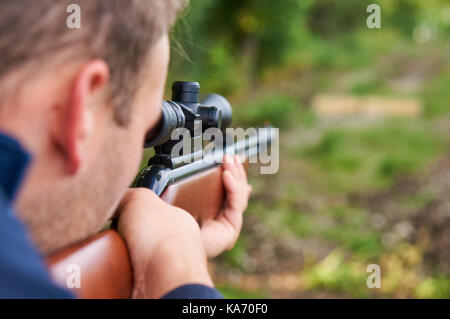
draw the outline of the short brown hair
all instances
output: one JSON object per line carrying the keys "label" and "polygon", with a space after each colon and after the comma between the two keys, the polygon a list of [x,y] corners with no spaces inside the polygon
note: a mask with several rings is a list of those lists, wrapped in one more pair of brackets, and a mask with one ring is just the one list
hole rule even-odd
{"label": "short brown hair", "polygon": [[[122,125],[126,125],[129,119],[130,113],[128,105],[134,97],[138,84],[138,76],[143,63],[155,41],[168,30],[174,21],[179,10],[183,8],[187,0],[25,0],[0,0],[0,81],[13,71],[19,68],[44,58],[49,59],[54,54],[65,49],[70,49],[74,52],[80,53],[87,58],[97,58],[105,60],[111,68],[111,79],[109,97],[115,108],[115,120]],[[69,29],[65,23],[69,15],[66,11],[67,7],[73,3],[78,4],[81,9],[82,25],[81,29]]]}

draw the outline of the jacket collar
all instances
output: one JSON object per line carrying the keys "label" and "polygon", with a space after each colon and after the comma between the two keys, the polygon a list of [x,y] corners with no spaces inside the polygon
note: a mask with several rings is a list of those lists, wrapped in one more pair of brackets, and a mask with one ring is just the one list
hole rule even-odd
{"label": "jacket collar", "polygon": [[0,191],[8,201],[12,202],[15,198],[25,174],[30,161],[30,156],[15,139],[0,132]]}

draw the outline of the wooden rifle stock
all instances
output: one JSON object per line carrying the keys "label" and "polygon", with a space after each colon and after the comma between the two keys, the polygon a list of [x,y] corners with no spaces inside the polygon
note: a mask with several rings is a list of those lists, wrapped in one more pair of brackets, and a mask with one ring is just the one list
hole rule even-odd
{"label": "wooden rifle stock", "polygon": [[[74,270],[70,265],[79,265],[81,272],[81,287],[71,289],[79,298],[90,299],[124,299],[131,298],[133,283],[132,268],[125,243],[117,232],[113,230],[107,230],[83,242],[70,247],[49,257],[47,261],[51,274],[56,282],[66,288],[71,279],[70,275]],[[161,198],[168,203],[188,211],[201,223],[215,217],[222,207],[224,198],[224,190],[222,180],[222,167],[218,166],[171,185],[162,193]]]}
{"label": "wooden rifle stock", "polygon": [[132,270],[127,249],[125,243],[117,232],[111,230],[107,230],[83,242],[50,256],[47,261],[51,274],[56,282],[63,287],[71,287],[71,273],[75,270],[71,265],[76,265],[80,270],[81,287],[69,289],[79,298],[92,299],[126,299],[131,297],[133,281]]}
{"label": "wooden rifle stock", "polygon": [[[74,270],[68,266],[77,264],[81,270],[81,288],[71,289],[81,298],[111,298],[118,299],[131,297],[133,285],[133,279],[132,268],[126,246],[119,234],[112,230],[108,230],[94,237],[49,257],[48,262],[51,274],[57,282],[66,287],[71,274]],[[203,159],[185,166],[170,169],[162,165],[157,165],[144,169],[141,178],[136,179],[143,183],[137,185],[150,188],[165,201],[172,205],[183,209],[193,215],[200,225],[216,217],[223,205],[225,194],[222,177],[223,169],[221,163],[224,152],[216,152],[208,155]],[[277,137],[278,132],[270,128],[260,129],[259,134],[251,136],[246,139],[238,141],[224,151],[229,154],[239,154],[248,160],[259,153],[261,145],[266,146]]]}

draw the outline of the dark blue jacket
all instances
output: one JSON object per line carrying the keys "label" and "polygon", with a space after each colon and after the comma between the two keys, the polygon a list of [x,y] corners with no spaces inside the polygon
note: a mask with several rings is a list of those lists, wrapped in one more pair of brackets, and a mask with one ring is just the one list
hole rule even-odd
{"label": "dark blue jacket", "polygon": [[[30,160],[29,156],[14,139],[0,133],[0,298],[53,298],[58,299],[75,298],[70,292],[55,285],[52,281],[40,256],[28,237],[26,229],[15,216],[12,206]],[[167,294],[164,298],[196,299],[201,298],[210,299],[223,297],[214,289],[200,285],[186,285]]]}

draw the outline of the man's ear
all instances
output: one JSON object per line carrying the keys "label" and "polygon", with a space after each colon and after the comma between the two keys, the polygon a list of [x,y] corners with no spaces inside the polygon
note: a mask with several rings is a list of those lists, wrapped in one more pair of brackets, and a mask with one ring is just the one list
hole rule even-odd
{"label": "man's ear", "polygon": [[99,101],[99,93],[107,85],[109,78],[109,70],[108,66],[104,61],[98,60],[94,60],[85,65],[76,73],[72,83],[69,87],[69,91],[61,105],[56,106],[52,133],[52,137],[63,156],[65,161],[65,169],[67,173],[73,175],[77,173],[83,160],[83,142],[87,137],[92,126],[92,118],[91,114],[93,103]]}

